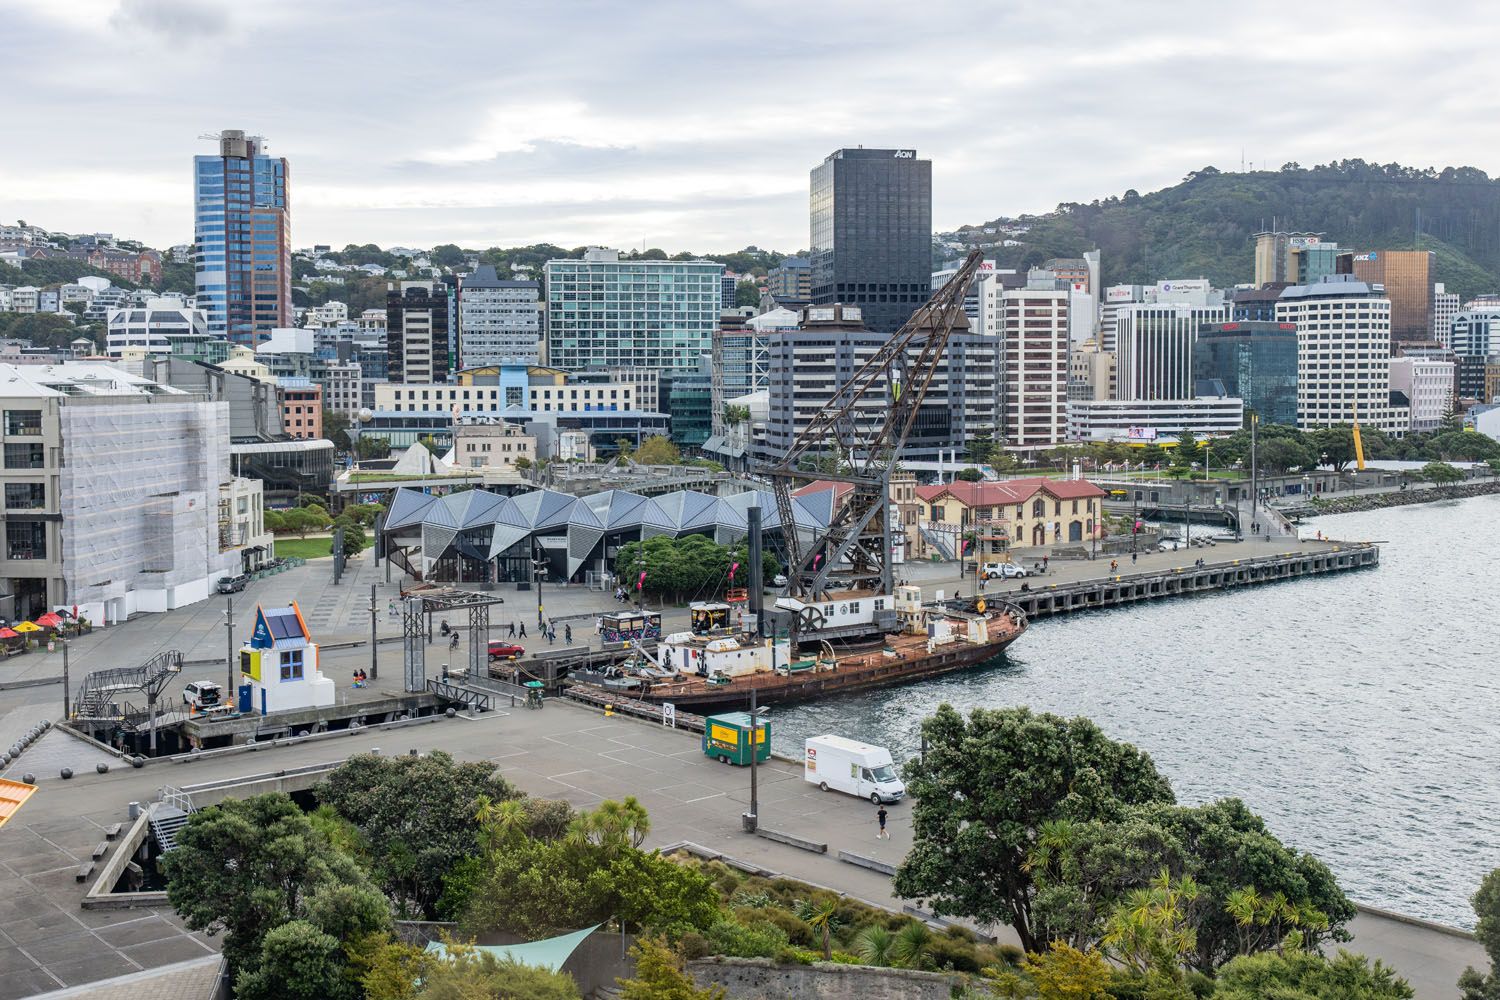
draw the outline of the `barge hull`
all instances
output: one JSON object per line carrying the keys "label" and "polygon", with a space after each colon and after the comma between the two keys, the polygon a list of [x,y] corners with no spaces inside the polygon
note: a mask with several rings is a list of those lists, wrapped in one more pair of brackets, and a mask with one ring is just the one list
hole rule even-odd
{"label": "barge hull", "polygon": [[981,646],[955,644],[952,649],[941,649],[918,660],[889,660],[887,664],[870,668],[824,671],[806,675],[776,676],[751,675],[720,687],[682,692],[663,690],[667,684],[644,693],[635,690],[627,696],[652,704],[671,703],[678,708],[695,711],[746,706],[752,687],[756,692],[758,705],[783,704],[884,687],[943,675],[966,669],[996,657],[1024,633],[1024,628],[1002,641],[987,643]]}

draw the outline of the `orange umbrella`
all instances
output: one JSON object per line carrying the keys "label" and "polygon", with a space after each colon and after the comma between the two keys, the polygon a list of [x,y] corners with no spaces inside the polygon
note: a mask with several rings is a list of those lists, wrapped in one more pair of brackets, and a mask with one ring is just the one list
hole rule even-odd
{"label": "orange umbrella", "polygon": [[7,627],[0,627],[0,639],[7,639],[20,637],[19,633],[12,629]]}
{"label": "orange umbrella", "polygon": [[37,624],[51,628],[55,628],[60,626],[64,623],[60,616],[53,612],[48,612],[36,619]]}

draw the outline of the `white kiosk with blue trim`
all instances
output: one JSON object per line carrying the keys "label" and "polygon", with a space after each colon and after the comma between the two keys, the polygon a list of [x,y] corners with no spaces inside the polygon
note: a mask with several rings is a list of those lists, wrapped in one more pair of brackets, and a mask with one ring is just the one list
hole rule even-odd
{"label": "white kiosk with blue trim", "polygon": [[293,602],[285,607],[265,608],[258,606],[252,635],[240,652],[241,683],[251,686],[252,710],[265,714],[288,710],[332,706],[336,701],[335,683],[321,674],[318,663],[318,646],[312,641],[297,604]]}

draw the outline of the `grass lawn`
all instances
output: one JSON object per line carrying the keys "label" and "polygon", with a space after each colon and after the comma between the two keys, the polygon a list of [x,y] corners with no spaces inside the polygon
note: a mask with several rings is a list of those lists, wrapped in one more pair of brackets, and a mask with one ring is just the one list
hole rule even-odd
{"label": "grass lawn", "polygon": [[277,536],[275,540],[275,553],[279,558],[294,557],[309,559],[331,556],[331,538],[327,536],[303,539],[288,535],[289,536]]}

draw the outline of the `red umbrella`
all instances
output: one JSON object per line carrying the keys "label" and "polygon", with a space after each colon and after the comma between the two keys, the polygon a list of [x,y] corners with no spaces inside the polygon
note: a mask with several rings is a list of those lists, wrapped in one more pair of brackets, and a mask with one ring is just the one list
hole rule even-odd
{"label": "red umbrella", "polygon": [[20,634],[13,630],[7,627],[0,627],[0,639],[19,638]]}
{"label": "red umbrella", "polygon": [[55,612],[49,612],[35,619],[37,624],[47,627],[54,628],[59,627],[63,624],[63,620]]}

